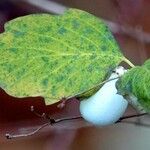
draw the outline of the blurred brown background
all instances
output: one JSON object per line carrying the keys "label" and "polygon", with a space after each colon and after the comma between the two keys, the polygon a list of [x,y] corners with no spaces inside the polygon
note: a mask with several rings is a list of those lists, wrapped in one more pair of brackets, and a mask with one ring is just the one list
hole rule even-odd
{"label": "blurred brown background", "polygon": [[[42,124],[46,121],[36,117],[30,112],[30,106],[34,105],[39,112],[46,112],[55,118],[59,118],[79,115],[78,106],[78,101],[69,101],[64,109],[58,109],[56,105],[45,107],[44,103],[42,98],[26,98],[22,101],[9,96],[2,90],[0,90],[0,150],[26,150],[24,149],[33,150],[47,150],[51,149],[56,150],[101,150],[113,150],[111,149],[120,150],[147,150],[150,146],[149,137],[150,139],[150,129],[148,125],[144,126],[138,126],[135,124],[127,124],[123,123],[101,128],[94,127],[82,120],[68,121],[56,124],[52,127],[48,127],[31,137],[22,138],[11,140],[6,140],[4,136],[6,132],[13,133],[24,133],[32,131]],[[4,23],[16,17],[28,14],[45,12],[57,14],[61,13],[68,7],[73,7],[82,9],[92,13],[105,20],[108,25],[111,29],[119,44],[124,54],[134,63],[138,65],[143,63],[146,59],[150,57],[150,15],[150,0],[94,0],[93,1],[87,0],[75,0],[77,1],[69,0],[57,0],[53,1],[43,0],[0,0],[0,30],[2,33]],[[142,121],[145,123],[150,124],[149,117],[142,117]],[[126,114],[131,114],[135,113],[130,107]],[[129,121],[136,121],[136,119],[132,119]]]}

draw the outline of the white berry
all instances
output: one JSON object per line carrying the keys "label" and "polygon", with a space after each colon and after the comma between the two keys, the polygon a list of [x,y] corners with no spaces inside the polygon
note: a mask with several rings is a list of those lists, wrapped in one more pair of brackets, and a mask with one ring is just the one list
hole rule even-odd
{"label": "white berry", "polygon": [[[117,94],[117,90],[116,89],[115,84],[118,79],[115,79],[104,84],[96,94],[87,99],[80,102],[80,111],[81,115],[86,121],[90,122],[95,125],[102,126],[109,125],[115,123],[121,117],[122,117],[127,107],[128,103],[122,96]],[[121,75],[123,75],[123,69],[125,73],[125,71],[124,68],[120,67],[116,69],[115,73],[112,73],[112,74],[109,79],[115,78]]]}

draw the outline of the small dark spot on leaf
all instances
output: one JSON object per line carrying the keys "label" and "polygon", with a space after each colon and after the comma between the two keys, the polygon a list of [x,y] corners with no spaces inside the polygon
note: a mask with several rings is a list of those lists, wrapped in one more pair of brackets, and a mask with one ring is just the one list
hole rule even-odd
{"label": "small dark spot on leaf", "polygon": [[18,79],[24,75],[26,70],[24,67],[22,70],[21,68],[21,71],[17,73],[17,79]]}
{"label": "small dark spot on leaf", "polygon": [[39,39],[40,43],[44,42],[42,43],[47,43],[51,42],[51,39],[47,37],[42,36],[42,38],[40,35]]}
{"label": "small dark spot on leaf", "polygon": [[46,78],[42,80],[42,84],[45,86],[48,86],[48,80],[49,82],[48,78]]}
{"label": "small dark spot on leaf", "polygon": [[48,26],[43,28],[38,29],[38,33],[42,35],[44,35],[45,31],[46,33],[51,31],[51,26]]}
{"label": "small dark spot on leaf", "polygon": [[94,54],[90,56],[91,61],[92,60],[96,58],[96,55]]}
{"label": "small dark spot on leaf", "polygon": [[9,73],[13,71],[15,67],[13,64],[11,64],[5,63],[4,65],[6,69]]}
{"label": "small dark spot on leaf", "polygon": [[68,31],[66,29],[62,27],[62,29],[61,27],[58,31],[58,33],[63,35],[64,34]]}
{"label": "small dark spot on leaf", "polygon": [[27,26],[27,24],[23,23],[22,26],[26,28]]}
{"label": "small dark spot on leaf", "polygon": [[61,82],[64,78],[64,76],[63,75],[59,75],[56,79],[57,82]]}
{"label": "small dark spot on leaf", "polygon": [[90,72],[94,71],[93,70],[93,66],[91,65],[86,69]]}
{"label": "small dark spot on leaf", "polygon": [[84,31],[85,34],[91,34],[93,32],[91,28],[86,28]]}
{"label": "small dark spot on leaf", "polygon": [[47,32],[51,31],[51,27],[49,25],[46,29]]}
{"label": "small dark spot on leaf", "polygon": [[79,28],[80,24],[77,20],[73,20],[72,23],[74,29],[75,29]]}
{"label": "small dark spot on leaf", "polygon": [[56,87],[57,86],[53,86],[51,89],[51,93],[53,97],[54,96],[55,97],[57,92]]}
{"label": "small dark spot on leaf", "polygon": [[25,35],[25,32],[18,31],[14,31],[14,36],[17,37],[21,37]]}
{"label": "small dark spot on leaf", "polygon": [[48,57],[41,57],[42,60],[46,63],[48,63],[49,59]]}
{"label": "small dark spot on leaf", "polygon": [[105,45],[101,46],[101,50],[104,51],[108,50],[107,49],[107,47],[108,46]]}
{"label": "small dark spot on leaf", "polygon": [[95,46],[93,45],[89,45],[89,49],[94,51],[95,50]]}
{"label": "small dark spot on leaf", "polygon": [[0,47],[4,46],[5,44],[1,42],[0,45]]}
{"label": "small dark spot on leaf", "polygon": [[79,58],[79,56],[78,55],[74,55],[72,58],[72,60],[73,62]]}
{"label": "small dark spot on leaf", "polygon": [[[72,73],[73,67],[67,66],[66,69],[65,69],[67,74],[69,74],[71,71]],[[70,63],[72,63],[71,61]]]}
{"label": "small dark spot on leaf", "polygon": [[17,48],[10,48],[9,51],[16,53],[17,52]]}
{"label": "small dark spot on leaf", "polygon": [[112,35],[110,33],[107,37],[109,41],[110,39],[110,41],[114,39]]}
{"label": "small dark spot on leaf", "polygon": [[73,86],[73,83],[71,79],[68,81],[70,86]]}
{"label": "small dark spot on leaf", "polygon": [[105,33],[110,32],[108,27],[106,25],[105,29]]}

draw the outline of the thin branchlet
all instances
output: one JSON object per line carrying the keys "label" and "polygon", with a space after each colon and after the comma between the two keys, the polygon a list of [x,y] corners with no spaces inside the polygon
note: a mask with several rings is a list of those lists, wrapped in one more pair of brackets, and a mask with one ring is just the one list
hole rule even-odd
{"label": "thin branchlet", "polygon": [[121,60],[126,63],[132,68],[136,67],[135,66],[133,63],[126,58],[125,57]]}
{"label": "thin branchlet", "polygon": [[[42,125],[35,130],[31,132],[22,134],[8,134],[8,133],[5,135],[7,139],[11,139],[15,138],[26,137],[31,136],[37,133],[44,128],[50,125],[52,125],[62,122],[66,121],[75,120],[82,119],[82,117],[80,116],[71,117],[58,119],[54,119],[44,113],[41,114],[36,111],[35,110],[33,106],[31,106],[31,112],[32,112],[38,117],[43,118],[48,120],[48,122]],[[126,123],[131,123],[133,124],[134,122],[125,121],[125,122],[123,121],[130,118],[140,117],[146,115],[148,115],[148,113],[141,113],[143,114],[138,114],[125,116],[120,118],[116,123],[121,123],[121,122]],[[138,125],[143,125],[140,123],[138,123]]]}
{"label": "thin branchlet", "polygon": [[13,134],[15,135],[7,134],[5,135],[7,139],[10,139],[22,137],[26,137],[31,136],[35,134],[41,130],[42,129],[51,124],[50,123],[49,121],[48,123],[46,123],[42,125],[35,130],[31,132],[22,134],[15,134],[17,135]]}
{"label": "thin branchlet", "polygon": [[138,114],[125,116],[120,118],[116,123],[122,122],[123,120],[132,118],[139,117],[146,115],[148,115],[148,113],[141,113],[143,114]]}

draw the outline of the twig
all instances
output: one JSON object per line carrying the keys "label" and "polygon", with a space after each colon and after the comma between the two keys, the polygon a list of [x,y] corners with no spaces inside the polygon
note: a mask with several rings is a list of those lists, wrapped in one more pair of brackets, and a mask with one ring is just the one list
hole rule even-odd
{"label": "twig", "polygon": [[30,108],[31,112],[32,112],[38,117],[45,118],[46,116],[46,114],[44,113],[40,114],[38,113],[34,110],[34,106],[31,106]]}
{"label": "twig", "polygon": [[126,116],[120,118],[116,123],[122,122],[123,120],[132,118],[139,117],[146,115],[148,115],[148,113],[141,113],[143,114],[138,114]]}
{"label": "twig", "polygon": [[77,116],[75,117],[71,117],[58,119],[55,120],[55,123],[59,123],[65,121],[73,120],[82,119],[82,117],[81,116]]}
{"label": "twig", "polygon": [[124,57],[122,61],[123,61],[128,64],[131,68],[134,68],[135,66],[133,63],[126,58]]}
{"label": "twig", "polygon": [[49,121],[51,125],[57,122],[56,121],[56,120],[52,118],[48,115],[45,114],[47,113],[44,113],[40,114],[39,112],[35,111],[34,106],[32,106],[30,107],[31,113],[32,111],[35,116],[36,114],[36,116],[41,118],[46,119]]}
{"label": "twig", "polygon": [[49,121],[48,123],[46,123],[42,125],[38,128],[32,132],[28,133],[21,134],[17,134],[11,135],[13,134],[7,134],[5,135],[7,139],[17,138],[21,137],[25,137],[34,135],[35,134],[45,127],[51,124]]}
{"label": "twig", "polygon": [[[41,116],[38,112],[35,111],[33,106],[31,106],[31,112],[32,112],[38,117],[43,118],[48,120],[48,123],[46,123],[42,125],[38,128],[32,132],[28,133],[20,134],[13,134],[15,135],[11,134],[7,134],[5,135],[7,139],[17,138],[22,137],[26,137],[31,136],[35,134],[41,130],[42,129],[49,125],[51,125],[62,122],[72,120],[82,119],[82,117],[81,116],[71,117],[58,119],[54,119],[50,118],[47,114],[46,116],[44,112]],[[125,116],[119,119],[116,123],[119,123],[126,119],[137,117],[139,117],[149,114],[147,113],[143,113],[141,114],[137,114],[133,115]],[[125,122],[123,123],[127,123],[129,122]],[[129,123],[131,123],[130,121]]]}

